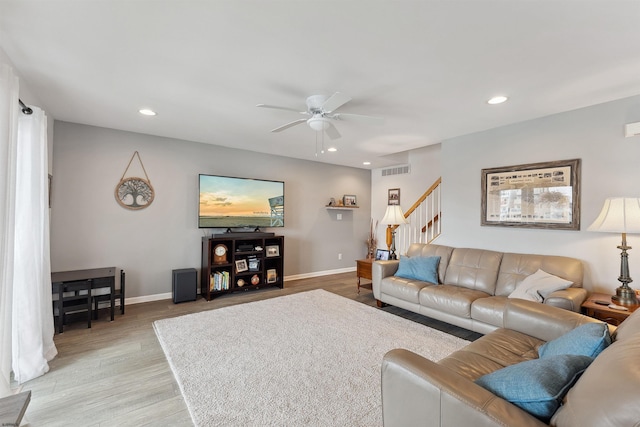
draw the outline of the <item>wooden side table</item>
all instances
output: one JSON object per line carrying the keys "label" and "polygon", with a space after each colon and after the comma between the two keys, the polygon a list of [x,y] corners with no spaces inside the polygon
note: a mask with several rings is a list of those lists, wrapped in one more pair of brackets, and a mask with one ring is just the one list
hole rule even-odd
{"label": "wooden side table", "polygon": [[372,280],[372,267],[373,259],[363,259],[361,260],[356,260],[357,266],[357,283],[358,293],[360,293],[361,282],[361,278]]}
{"label": "wooden side table", "polygon": [[640,305],[625,306],[629,309],[625,311],[613,309],[604,304],[599,304],[595,301],[602,302],[612,303],[610,294],[596,293],[590,295],[587,299],[581,306],[582,313],[586,315],[606,322],[613,325],[618,325],[623,321],[640,306]]}

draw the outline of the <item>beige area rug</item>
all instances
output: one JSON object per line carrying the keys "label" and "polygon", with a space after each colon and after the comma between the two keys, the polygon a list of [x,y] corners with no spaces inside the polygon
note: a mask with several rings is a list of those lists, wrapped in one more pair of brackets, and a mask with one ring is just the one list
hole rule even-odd
{"label": "beige area rug", "polygon": [[196,426],[382,426],[380,379],[380,367],[384,353],[395,348],[406,348],[436,361],[469,343],[464,340],[323,290],[306,292],[217,309],[154,322],[155,331],[170,364]]}

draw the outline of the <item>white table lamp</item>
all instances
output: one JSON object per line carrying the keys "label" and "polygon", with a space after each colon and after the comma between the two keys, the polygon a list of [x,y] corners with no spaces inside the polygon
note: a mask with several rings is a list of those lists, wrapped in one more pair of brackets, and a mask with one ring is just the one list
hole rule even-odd
{"label": "white table lamp", "polygon": [[621,233],[622,237],[622,244],[616,247],[621,250],[621,258],[620,275],[618,279],[623,285],[616,289],[616,295],[611,299],[618,304],[625,305],[630,305],[639,304],[634,290],[627,285],[633,281],[629,275],[628,258],[627,250],[632,248],[626,244],[626,233],[640,233],[640,198],[609,198],[605,200],[604,205],[599,215],[596,219],[587,229],[591,231],[617,233]]}
{"label": "white table lamp", "polygon": [[395,226],[408,223],[400,206],[398,205],[388,205],[387,209],[383,218],[379,223],[383,225],[387,225],[391,230],[392,238],[392,242],[390,250],[390,254],[389,259],[397,259],[397,256],[395,252]]}

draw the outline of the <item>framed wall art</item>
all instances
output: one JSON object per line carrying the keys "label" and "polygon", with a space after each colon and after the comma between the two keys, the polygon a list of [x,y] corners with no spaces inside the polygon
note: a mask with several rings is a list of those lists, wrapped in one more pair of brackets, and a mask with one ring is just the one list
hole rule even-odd
{"label": "framed wall art", "polygon": [[549,229],[580,230],[580,179],[581,159],[556,161],[483,169],[481,173],[481,225]]}
{"label": "framed wall art", "polygon": [[400,191],[399,187],[394,189],[389,189],[388,192],[388,205],[399,205],[400,203]]}

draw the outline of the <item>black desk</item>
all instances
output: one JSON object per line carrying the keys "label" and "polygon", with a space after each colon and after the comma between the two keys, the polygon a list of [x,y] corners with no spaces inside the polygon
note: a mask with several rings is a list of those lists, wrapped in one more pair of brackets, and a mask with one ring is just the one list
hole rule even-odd
{"label": "black desk", "polygon": [[116,267],[101,268],[58,272],[53,272],[51,276],[52,282],[52,289],[54,294],[59,293],[61,286],[68,282],[87,281],[91,281],[91,289],[99,289],[108,288],[110,297],[110,309],[111,321],[114,321],[115,305],[115,283]]}

